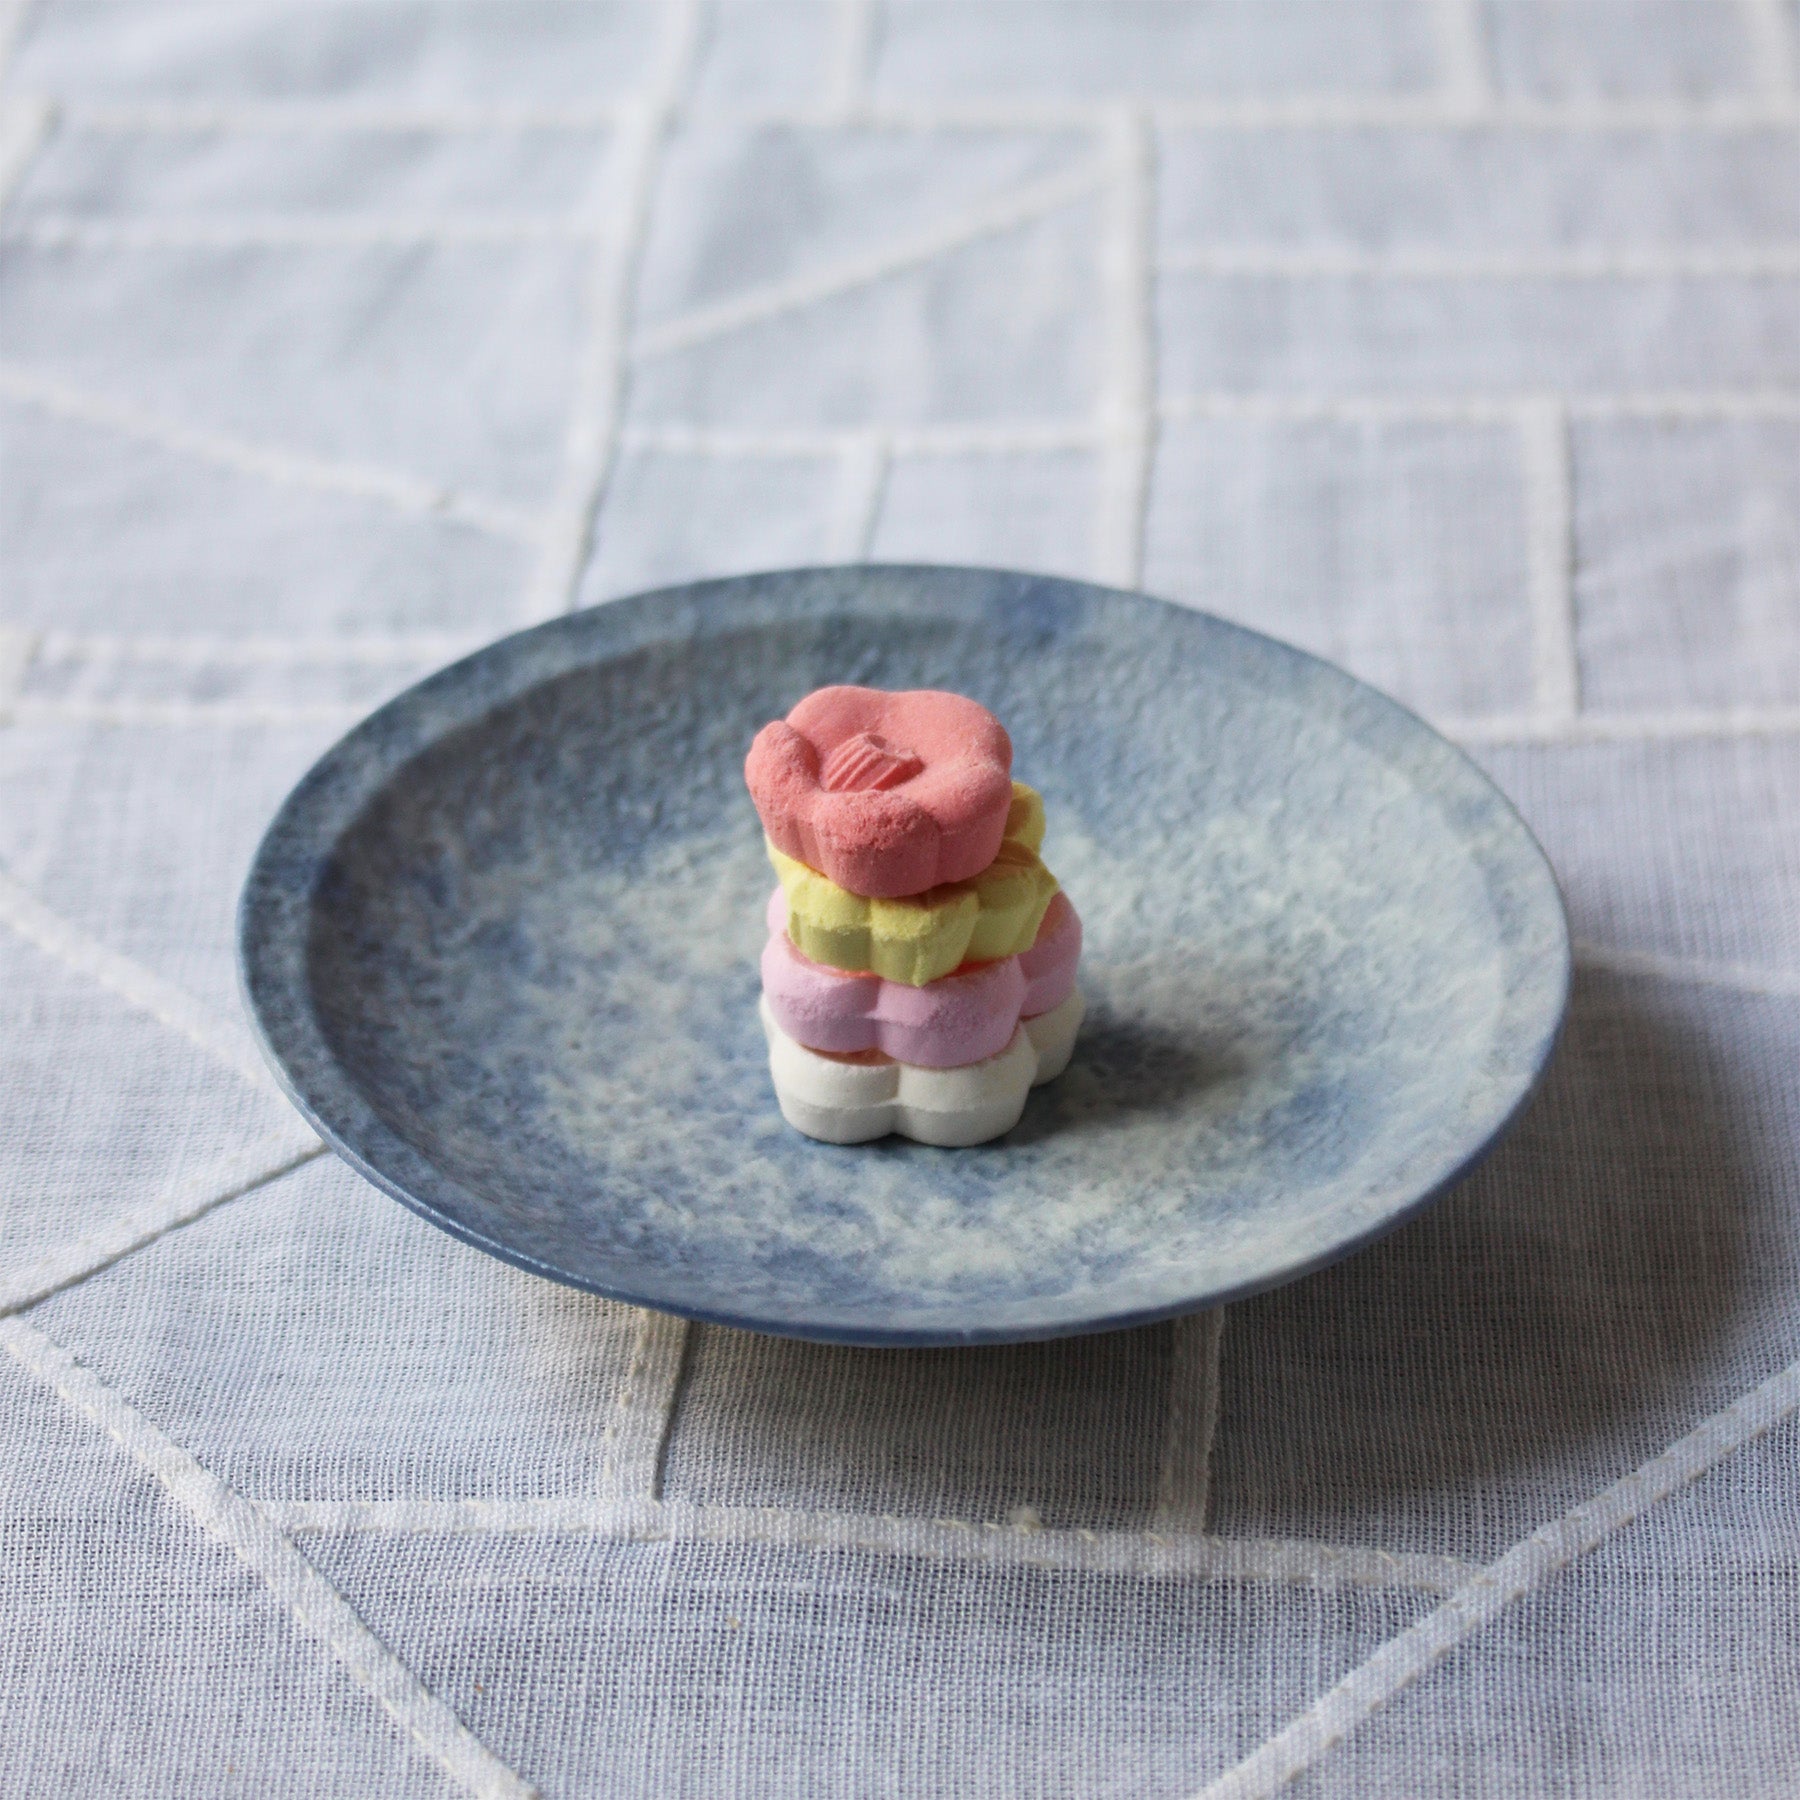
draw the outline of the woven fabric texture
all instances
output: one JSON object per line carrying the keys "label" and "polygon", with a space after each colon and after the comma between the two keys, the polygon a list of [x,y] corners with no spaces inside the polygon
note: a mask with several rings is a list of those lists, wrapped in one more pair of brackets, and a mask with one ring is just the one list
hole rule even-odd
{"label": "woven fabric texture", "polygon": [[[1788,1796],[1800,1781],[1800,28],[1792,0],[13,0],[0,10],[0,1796],[1123,1796]],[[464,648],[571,607],[699,574],[862,557],[1005,563],[1148,588],[1316,648],[1421,710],[1484,762],[1545,842],[1568,891],[1580,961],[1569,1030],[1542,1097],[1496,1158],[1428,1216],[1334,1270],[1217,1314],[1129,1334],[966,1354],[877,1352],[783,1343],[631,1312],[527,1277],[440,1236],[324,1155],[263,1074],[233,988],[230,914],[255,838],[289,784],[362,711]]]}

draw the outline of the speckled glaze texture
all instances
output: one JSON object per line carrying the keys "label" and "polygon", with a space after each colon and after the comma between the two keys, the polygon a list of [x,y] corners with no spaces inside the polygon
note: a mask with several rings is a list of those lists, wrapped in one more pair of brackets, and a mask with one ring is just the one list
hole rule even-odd
{"label": "speckled glaze texture", "polygon": [[[876,566],[747,576],[625,600],[508,638],[403,694],[336,745],[289,797],[257,854],[239,916],[245,992],[276,1068],[306,1115],[364,1174],[451,1233],[553,1279],[659,1308],[788,1334],[877,1344],[991,1341],[1094,1330],[1188,1310],[1273,1285],[1340,1257],[1409,1216],[1467,1169],[1518,1109],[1547,1061],[1567,998],[1568,936],[1552,872],[1514,812],[1469,761],[1413,717],[1336,669],[1250,632],[1141,596],[1006,572]],[[842,1150],[804,1140],[777,1113],[756,1006],[768,867],[739,771],[755,730],[828,682],[963,691],[987,705],[1012,732],[1016,769],[1048,802],[1047,858],[1082,911],[1087,1014],[1072,1064],[1002,1141],[958,1152],[896,1141]]]}

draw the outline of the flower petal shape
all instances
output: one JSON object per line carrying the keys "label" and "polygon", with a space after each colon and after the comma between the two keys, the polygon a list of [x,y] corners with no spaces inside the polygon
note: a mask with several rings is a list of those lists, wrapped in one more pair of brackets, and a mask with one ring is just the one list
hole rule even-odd
{"label": "flower petal shape", "polygon": [[1004,827],[1007,833],[992,861],[975,876],[908,897],[874,898],[853,894],[770,843],[767,849],[787,900],[789,936],[801,953],[813,962],[851,973],[871,973],[917,988],[950,974],[965,962],[989,961],[1019,954],[1032,946],[1058,883],[1036,853],[1044,832],[1043,802],[1029,787],[1016,783]]}
{"label": "flower petal shape", "polygon": [[745,763],[745,779],[771,844],[850,893],[873,898],[900,898],[973,877],[992,862],[1002,842],[1011,795],[1012,742],[996,718],[972,699],[938,690],[891,692],[852,685],[818,689],[756,735]]}
{"label": "flower petal shape", "polygon": [[878,1051],[900,1062],[922,1067],[952,1068],[984,1060],[1004,1050],[1021,1020],[1052,1010],[1072,993],[1081,945],[1080,921],[1065,894],[1054,896],[1031,949],[1017,956],[967,965],[920,988],[869,974],[849,974],[809,961],[787,936],[785,896],[777,889],[767,909],[770,933],[761,961],[764,998],[778,1026],[804,1048],[836,1055]]}
{"label": "flower petal shape", "polygon": [[921,1068],[872,1052],[840,1056],[808,1050],[782,1031],[765,996],[760,1013],[770,1050],[771,1075],[783,1117],[803,1134],[827,1143],[855,1144],[896,1133],[924,1144],[965,1148],[1001,1136],[1017,1124],[1030,1088],[1060,1076],[1069,1061],[1084,1009],[1079,991],[1072,991],[1058,1007],[1018,1025],[1002,1052],[977,1063],[950,1069]]}

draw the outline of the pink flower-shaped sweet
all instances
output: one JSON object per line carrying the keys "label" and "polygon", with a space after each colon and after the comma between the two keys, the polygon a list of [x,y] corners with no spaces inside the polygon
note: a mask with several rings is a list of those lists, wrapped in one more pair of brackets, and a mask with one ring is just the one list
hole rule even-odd
{"label": "pink flower-shaped sweet", "polygon": [[894,899],[977,875],[999,851],[1011,798],[1011,739],[993,715],[971,699],[942,691],[887,692],[850,685],[818,689],[756,735],[745,764],[746,781],[770,841],[785,854],[807,864],[853,894]]}

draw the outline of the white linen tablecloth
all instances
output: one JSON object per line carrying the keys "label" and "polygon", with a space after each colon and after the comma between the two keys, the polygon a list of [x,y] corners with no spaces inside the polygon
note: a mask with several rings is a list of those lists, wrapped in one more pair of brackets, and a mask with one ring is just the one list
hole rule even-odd
{"label": "white linen tablecloth", "polygon": [[[668,0],[13,0],[0,133],[0,1795],[1040,1796],[1792,1795],[1800,1772],[1800,19],[1791,0]],[[233,990],[231,907],[257,833],[294,778],[362,710],[464,647],[571,606],[699,573],[862,557],[1009,563],[1146,586],[1338,657],[1469,744],[1526,813],[1565,880],[1581,951],[1572,1023],[1546,1091],[1495,1161],[1420,1223],[1313,1280],[1175,1327],[1009,1350],[904,1355],[796,1345],[642,1315],[528,1278],[434,1232],[321,1153],[261,1072]]]}

